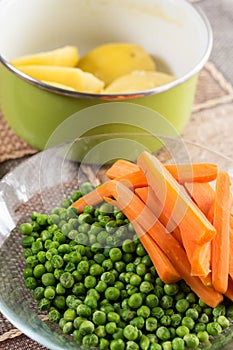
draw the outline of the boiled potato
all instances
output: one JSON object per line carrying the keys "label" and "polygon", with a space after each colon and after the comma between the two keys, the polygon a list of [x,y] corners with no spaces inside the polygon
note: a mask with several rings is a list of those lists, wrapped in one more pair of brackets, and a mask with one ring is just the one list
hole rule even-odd
{"label": "boiled potato", "polygon": [[35,54],[23,56],[12,60],[11,64],[15,66],[22,65],[51,65],[58,66],[73,67],[77,66],[79,59],[79,53],[77,47],[73,46],[64,46],[64,47],[49,51],[46,52],[42,52]]}
{"label": "boiled potato", "polygon": [[108,85],[114,80],[133,71],[138,70],[151,71],[155,70],[155,63],[151,56],[140,46],[138,45],[127,43],[110,43],[98,47],[89,52],[84,56],[80,60],[78,66],[81,69],[94,75],[105,82]]}
{"label": "boiled potato", "polygon": [[51,66],[35,65],[27,65],[23,66],[16,66],[19,70],[35,79],[43,81],[51,81],[55,83],[66,85],[80,92],[97,93],[101,93],[104,86],[104,82],[103,82],[90,73],[84,72],[78,68],[66,67]]}
{"label": "boiled potato", "polygon": [[103,92],[107,94],[129,93],[134,92],[145,90],[152,89],[158,86],[166,84],[174,80],[174,77],[171,75],[159,72],[151,71],[135,71],[131,73],[123,76],[115,80],[108,86],[107,86]]}
{"label": "boiled potato", "polygon": [[48,85],[49,85],[59,88],[71,91],[77,91],[71,87],[60,83],[54,82],[43,80],[42,82]]}

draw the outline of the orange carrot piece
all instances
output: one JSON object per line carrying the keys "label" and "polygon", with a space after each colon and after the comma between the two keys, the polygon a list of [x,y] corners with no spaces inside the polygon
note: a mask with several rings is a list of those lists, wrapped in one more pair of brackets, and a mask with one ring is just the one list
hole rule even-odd
{"label": "orange carrot piece", "polygon": [[[166,164],[164,165],[171,174],[179,183],[190,182],[209,182],[215,180],[217,176],[218,171],[218,167],[216,164],[208,163],[191,163],[189,164]],[[114,179],[120,176],[126,175],[129,173],[140,170],[138,166],[132,162],[125,160],[118,160],[107,170],[106,174],[110,179]]]}
{"label": "orange carrot piece", "polygon": [[[83,196],[73,203],[72,202],[72,206],[76,208],[78,212],[82,212],[85,207],[85,206],[90,205],[94,206],[94,205],[98,204],[103,201],[103,197],[107,197],[111,196],[112,190],[114,186],[113,185],[113,184],[115,180],[111,180],[97,187],[92,191]],[[120,181],[126,185],[127,187],[131,187],[136,188],[141,186],[143,187],[147,185],[147,181],[145,175],[140,171],[136,172],[134,172],[118,178],[118,181]]]}
{"label": "orange carrot piece", "polygon": [[170,233],[173,229],[173,234],[176,239],[182,244],[186,250],[187,255],[191,265],[191,274],[197,276],[207,276],[210,271],[210,241],[202,245],[199,245],[194,242],[190,241],[187,235],[185,231],[184,233],[182,225],[179,227],[175,224],[171,217],[170,219],[165,207],[162,206],[161,203],[156,197],[151,187],[147,186],[148,187],[135,189],[135,192],[151,210],[152,210],[156,217],[158,217],[161,222],[166,228]]}
{"label": "orange carrot piece", "polygon": [[194,182],[192,183],[184,183],[184,185],[186,189],[190,195],[201,211],[207,216],[211,206],[213,204],[215,197],[215,191],[213,187],[207,182]]}
{"label": "orange carrot piece", "polygon": [[217,176],[218,172],[218,167],[216,164],[208,163],[192,163],[188,164],[166,164],[165,166],[166,168],[170,173],[179,183],[190,182],[209,182],[215,180]]}
{"label": "orange carrot piece", "polygon": [[97,204],[102,202],[104,197],[107,196],[105,197],[111,196],[113,189],[112,190],[113,186],[114,185],[112,181],[109,181],[97,187],[92,191],[79,198],[78,200],[74,202],[71,206],[76,208],[77,209],[80,214],[86,206],[89,205],[93,206]]}
{"label": "orange carrot piece", "polygon": [[159,218],[161,222],[166,228],[168,232],[172,233],[177,240],[182,244],[182,239],[179,227],[177,225],[173,220],[166,215],[166,212],[163,207],[161,203],[156,197],[153,191],[150,186],[145,187],[137,188],[136,187],[135,192],[144,203],[152,210],[154,215]]}
{"label": "orange carrot piece", "polygon": [[233,217],[231,214],[230,216],[230,225],[229,238],[230,242],[229,246],[230,244],[229,250],[230,248],[229,257],[229,274],[232,279],[233,277]]}
{"label": "orange carrot piece", "polygon": [[230,277],[228,280],[228,286],[227,290],[224,294],[232,301],[233,301],[233,281]]}
{"label": "orange carrot piece", "polygon": [[152,188],[155,193],[166,209],[169,216],[180,226],[182,225],[183,231],[187,235],[189,240],[201,245],[212,240],[216,233],[215,229],[194,202],[190,198],[182,186],[178,184],[169,172],[157,158],[145,151],[138,157],[138,164],[143,171],[147,179],[148,183]]}
{"label": "orange carrot piece", "polygon": [[149,235],[148,233],[144,233],[142,228],[135,221],[134,226],[134,228],[137,228],[137,232],[141,232],[139,235],[140,240],[146,250],[152,261],[160,278],[161,278],[164,283],[174,283],[181,279],[180,275],[179,274],[174,267],[169,259],[160,248],[156,243]]}
{"label": "orange carrot piece", "polygon": [[205,286],[207,287],[211,287],[212,285],[212,276],[211,271],[207,276],[203,277],[204,276],[200,276],[200,279]]}
{"label": "orange carrot piece", "polygon": [[129,161],[122,159],[118,159],[120,160],[115,161],[111,167],[106,171],[106,176],[111,179],[119,178],[119,177],[127,175],[130,173],[135,172],[140,170],[138,166],[136,164]]}
{"label": "orange carrot piece", "polygon": [[[120,183],[116,183],[115,193],[112,194],[116,201],[110,201],[124,213],[135,227],[136,231],[140,237],[142,234],[147,232],[169,259],[177,271],[195,293],[207,304],[212,307],[217,306],[223,299],[222,295],[212,288],[208,288],[204,286],[199,277],[191,276],[191,267],[186,254],[183,248],[177,240],[172,235],[167,233],[166,229],[154,215],[152,211],[129,189]],[[138,231],[135,222],[141,226],[143,230]]]}
{"label": "orange carrot piece", "polygon": [[230,213],[232,202],[231,190],[230,189],[231,185],[230,178],[227,172],[220,170],[216,182],[216,195],[214,205],[214,211],[213,224],[216,229],[217,233],[212,242],[212,284],[215,289],[222,293],[226,293],[228,286],[229,260],[229,244],[230,238],[229,234],[230,228]]}

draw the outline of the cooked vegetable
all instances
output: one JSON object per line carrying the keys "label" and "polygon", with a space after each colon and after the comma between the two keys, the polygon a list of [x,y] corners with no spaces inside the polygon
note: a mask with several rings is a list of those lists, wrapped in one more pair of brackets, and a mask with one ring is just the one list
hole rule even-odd
{"label": "cooked vegetable", "polygon": [[[118,183],[114,192],[113,195],[115,199],[115,204],[128,218],[133,226],[135,222],[140,225],[144,233],[148,232],[153,239],[168,257],[179,274],[199,297],[209,305],[214,307],[222,301],[222,295],[210,287],[209,289],[205,287],[199,278],[191,275],[191,267],[185,251],[176,239],[172,235],[168,234],[164,227],[154,215],[152,211],[129,189],[122,184]],[[137,231],[137,227],[135,227],[136,233]]]}
{"label": "cooked vegetable", "polygon": [[[233,308],[229,300],[233,302],[233,281],[230,275],[231,261],[226,246],[230,241],[232,225],[232,198],[228,173],[219,170],[214,191],[214,202],[211,206],[207,198],[209,209],[208,216],[216,228],[216,234],[206,242],[200,243],[191,239],[188,243],[189,250],[185,249],[185,226],[178,225],[169,214],[170,207],[162,206],[150,177],[151,167],[147,168],[144,175],[137,165],[133,166],[126,163],[125,171],[121,162],[118,174],[117,167],[111,169],[114,179],[96,188],[86,182],[72,194],[71,199],[62,200],[61,207],[53,209],[49,215],[34,212],[31,216],[31,222],[21,224],[19,228],[24,237],[21,242],[24,248],[25,268],[23,274],[26,286],[37,301],[39,310],[48,312],[49,320],[57,323],[65,334],[70,334],[81,345],[98,347],[102,349],[126,349],[130,350],[195,348],[202,347],[230,326],[233,316]],[[211,249],[217,241],[219,246],[215,259],[221,260],[219,270],[220,278],[215,280],[214,289],[213,266],[218,266],[211,253]],[[205,266],[211,267],[210,272],[199,276],[192,275],[196,264],[199,270]],[[183,204],[187,200],[189,205],[192,200],[182,189],[177,198],[181,195]],[[204,203],[199,191],[194,207],[201,211],[197,203]],[[165,184],[170,181],[170,172],[168,176],[165,170]],[[196,221],[200,220],[203,226],[204,218],[197,216]],[[169,223],[173,225],[173,231],[168,232]],[[156,168],[158,179],[161,185],[160,173]],[[203,184],[210,192],[211,198],[213,191]],[[221,266],[223,260],[229,267]],[[227,278],[227,290],[223,289]],[[90,205],[88,198],[94,205]]]}
{"label": "cooked vegetable", "polygon": [[219,173],[216,182],[216,194],[214,204],[214,211],[213,224],[216,229],[217,234],[212,241],[211,250],[212,248],[212,283],[215,289],[222,293],[226,293],[228,285],[229,262],[230,228],[230,212],[232,204],[232,197],[230,189],[231,185],[230,178],[228,174],[224,171],[219,171]]}
{"label": "cooked vegetable", "polygon": [[93,74],[100,79],[104,81],[107,85],[117,78],[124,75],[136,70],[152,71],[155,70],[155,62],[145,50],[139,45],[128,43],[109,43],[97,47],[90,51],[84,56],[80,60],[78,66],[84,71],[89,72]]}
{"label": "cooked vegetable", "polygon": [[187,190],[194,201],[203,213],[207,216],[211,207],[213,204],[215,197],[215,191],[213,187],[210,183],[206,182],[192,182],[188,183],[183,184]]}
{"label": "cooked vegetable", "polygon": [[[192,163],[188,164],[164,164],[164,166],[170,173],[179,183],[192,182],[208,182],[216,179],[218,172],[218,166],[214,164],[210,163]],[[137,171],[141,169],[135,164],[129,161],[125,160],[119,159],[106,171],[106,175],[111,179],[117,178],[122,175],[126,175],[130,172]]]}
{"label": "cooked vegetable", "polygon": [[40,65],[16,65],[16,68],[35,79],[48,82],[51,81],[54,83],[58,83],[69,87],[77,91],[83,92],[96,93],[100,93],[104,87],[104,83],[100,80],[90,73],[84,72],[81,69],[73,67],[52,66]]}
{"label": "cooked vegetable", "polygon": [[22,56],[18,58],[12,59],[11,64],[15,66],[24,65],[46,65],[69,67],[74,67],[78,64],[79,58],[79,53],[77,47],[73,46],[66,46],[50,51],[41,52],[31,55]]}

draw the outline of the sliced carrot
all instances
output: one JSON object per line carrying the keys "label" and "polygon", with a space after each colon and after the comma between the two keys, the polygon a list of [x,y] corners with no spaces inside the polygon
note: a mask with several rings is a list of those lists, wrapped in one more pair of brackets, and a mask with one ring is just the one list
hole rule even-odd
{"label": "sliced carrot", "polygon": [[167,216],[165,209],[162,205],[161,203],[156,197],[153,191],[150,186],[146,186],[148,187],[143,187],[135,189],[135,192],[139,197],[153,212],[156,217],[158,217],[161,222],[166,228],[168,232],[172,233],[177,240],[181,243],[182,243],[182,239],[179,227],[177,225],[172,219]]}
{"label": "sliced carrot", "polygon": [[224,294],[232,301],[233,301],[233,281],[230,277],[228,280],[228,286],[227,290]]}
{"label": "sliced carrot", "polygon": [[134,163],[123,159],[118,159],[120,160],[115,161],[111,167],[106,171],[106,176],[111,179],[119,178],[119,177],[127,175],[130,173],[139,171],[140,170],[138,166]]}
{"label": "sliced carrot", "polygon": [[207,216],[212,204],[213,204],[215,197],[215,191],[213,187],[210,183],[206,182],[195,182],[191,183],[184,183],[184,185],[191,197],[197,205],[202,212]]}
{"label": "sliced carrot", "polygon": [[[94,205],[98,204],[104,200],[102,199],[106,196],[107,197],[111,196],[112,191],[114,186],[113,185],[114,180],[111,180],[99,186],[92,191],[83,196],[73,203],[72,202],[72,206],[76,208],[78,212],[82,212],[85,207],[85,206],[90,205],[94,206]],[[129,173],[127,175],[119,177],[117,180],[122,182],[123,183],[128,187],[136,188],[141,186],[143,187],[147,185],[147,181],[145,175],[140,171],[137,172]]]}
{"label": "sliced carrot", "polygon": [[[208,163],[191,163],[189,164],[165,164],[166,168],[177,181],[181,183],[188,182],[209,182],[215,180],[217,176],[218,171],[218,167],[216,164]],[[120,176],[126,175],[129,173],[139,170],[138,166],[132,162],[125,160],[118,160],[107,170],[106,174],[110,179],[114,179]]]}
{"label": "sliced carrot", "polygon": [[216,290],[222,293],[226,293],[228,286],[229,260],[229,248],[230,238],[229,234],[230,228],[230,213],[232,202],[232,198],[230,189],[231,185],[230,178],[227,172],[220,170],[216,182],[216,193],[214,205],[214,211],[213,224],[216,229],[217,233],[212,242],[212,284]]}
{"label": "sliced carrot", "polygon": [[216,164],[208,163],[192,163],[188,164],[166,164],[165,166],[166,168],[170,173],[179,183],[192,182],[209,182],[215,180],[217,176],[218,171],[218,167]]}
{"label": "sliced carrot", "polygon": [[158,159],[144,150],[138,158],[138,164],[143,171],[147,179],[148,183],[152,188],[156,195],[166,208],[168,215],[180,226],[182,225],[183,232],[185,232],[189,240],[201,245],[212,240],[216,233],[215,228],[210,223],[201,211],[190,198],[182,186],[177,183],[177,182]]}
{"label": "sliced carrot", "polygon": [[203,276],[207,276],[210,271],[210,243],[208,242],[203,245],[198,245],[194,242],[190,242],[188,237],[185,232],[182,231],[182,224],[179,228],[174,222],[167,212],[165,207],[162,206],[160,201],[156,197],[153,191],[150,186],[146,186],[148,187],[135,189],[135,192],[143,201],[153,212],[159,219],[169,232],[173,230],[172,234],[185,248],[188,247],[186,251],[189,260],[191,264],[192,275]]}
{"label": "sliced carrot", "polygon": [[142,234],[147,232],[169,259],[177,271],[195,293],[207,304],[212,307],[217,306],[223,299],[222,295],[212,288],[206,288],[201,281],[199,277],[191,276],[191,267],[186,254],[183,248],[177,240],[170,234],[168,234],[165,228],[155,216],[151,210],[129,189],[122,184],[116,184],[115,193],[113,193],[113,197],[115,198],[114,205],[118,207],[128,218],[132,224],[138,224],[144,229],[137,232],[137,226],[135,225],[136,231],[140,237]]}
{"label": "sliced carrot", "polygon": [[230,216],[230,225],[229,238],[230,242],[229,247],[230,250],[229,255],[229,274],[232,279],[233,277],[233,217],[231,214]]}
{"label": "sliced carrot", "polygon": [[212,276],[211,271],[207,276],[203,277],[200,277],[200,279],[205,286],[207,287],[211,287],[212,285]]}

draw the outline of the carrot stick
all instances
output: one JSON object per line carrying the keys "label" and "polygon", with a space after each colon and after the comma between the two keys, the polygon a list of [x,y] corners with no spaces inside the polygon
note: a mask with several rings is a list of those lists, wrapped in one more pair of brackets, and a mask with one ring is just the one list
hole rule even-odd
{"label": "carrot stick", "polygon": [[200,279],[205,286],[207,287],[211,287],[212,285],[212,276],[211,271],[207,276],[203,277],[205,276],[200,276]]}
{"label": "carrot stick", "polygon": [[189,260],[191,264],[192,271],[192,275],[203,276],[207,276],[210,271],[210,243],[208,242],[203,245],[198,245],[194,242],[190,242],[188,237],[185,232],[182,231],[182,227],[178,227],[170,217],[170,220],[166,210],[166,208],[162,206],[160,202],[156,197],[153,191],[149,185],[148,187],[135,189],[135,192],[151,210],[152,210],[156,217],[159,217],[159,219],[169,232],[173,230],[172,234],[185,248],[188,247],[186,251]]}
{"label": "carrot stick", "polygon": [[106,176],[111,179],[119,178],[119,177],[127,175],[130,173],[135,172],[140,170],[138,166],[136,164],[129,161],[122,159],[118,159],[120,160],[115,161],[111,167],[106,171]]}
{"label": "carrot stick", "polygon": [[216,164],[208,163],[192,163],[188,164],[166,164],[165,166],[166,168],[170,173],[179,183],[190,182],[209,182],[215,180],[217,176],[218,171],[218,167]]}
{"label": "carrot stick", "polygon": [[229,274],[232,279],[233,277],[233,217],[231,214],[230,216],[230,225],[229,238],[230,242],[229,246],[230,244],[229,250],[230,248],[229,257]]}
{"label": "carrot stick", "polygon": [[229,260],[229,245],[230,241],[229,237],[230,223],[230,213],[232,202],[232,198],[230,188],[231,185],[230,178],[227,172],[220,170],[216,182],[216,193],[214,205],[214,211],[213,224],[216,229],[217,233],[212,242],[212,283],[215,289],[222,293],[226,293],[228,286]]}
{"label": "carrot stick", "polygon": [[188,237],[189,240],[199,244],[203,244],[213,239],[216,233],[214,228],[201,211],[190,198],[182,186],[178,184],[168,171],[157,158],[145,151],[138,157],[138,164],[143,171],[147,179],[148,183],[152,188],[156,195],[163,204],[166,209],[169,216],[181,227]]}
{"label": "carrot stick", "polygon": [[153,191],[150,186],[146,186],[148,187],[143,187],[135,189],[135,192],[144,203],[152,210],[156,217],[158,217],[161,222],[166,228],[169,232],[171,232],[178,241],[182,244],[182,239],[179,227],[177,225],[173,220],[166,215],[166,212],[163,207],[161,203],[156,197]]}
{"label": "carrot stick", "polygon": [[[135,225],[136,231],[139,237],[142,235],[142,232],[146,233],[147,232],[169,259],[177,271],[195,293],[207,304],[212,307],[217,306],[223,299],[222,295],[210,287],[210,288],[205,287],[199,278],[195,276],[191,276],[191,267],[186,254],[183,248],[180,244],[171,234],[167,234],[166,229],[154,215],[152,211],[129,189],[120,183],[116,184],[115,192],[113,192],[113,197],[115,198],[114,205],[118,207],[127,216],[131,223]],[[138,231],[135,222],[141,226],[143,230]]]}
{"label": "carrot stick", "polygon": [[[209,182],[216,179],[218,170],[217,164],[207,163],[191,163],[189,164],[165,164],[166,168],[177,181],[181,183],[188,182]],[[129,173],[139,170],[139,167],[135,164],[129,161],[125,160],[118,160],[107,170],[106,174],[110,179],[114,179],[120,176],[126,175]]]}
{"label": "carrot stick", "polygon": [[[103,201],[103,197],[107,197],[111,196],[112,190],[114,186],[113,185],[113,184],[115,180],[111,180],[99,186],[92,191],[83,196],[73,203],[72,202],[72,207],[74,207],[79,211],[77,212],[82,212],[86,205],[91,205],[93,206]],[[138,170],[138,172],[129,173],[126,175],[120,177],[116,180],[123,182],[127,187],[131,187],[136,188],[142,186],[146,186],[147,182],[146,178],[142,172]]]}
{"label": "carrot stick", "polygon": [[232,301],[233,301],[233,281],[230,277],[228,280],[228,286],[227,290],[224,294]]}
{"label": "carrot stick", "polygon": [[207,216],[211,206],[213,204],[215,197],[215,191],[213,187],[207,182],[194,182],[192,183],[184,183],[184,185],[191,197],[197,205],[202,212]]}

